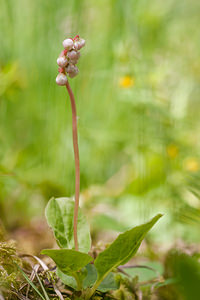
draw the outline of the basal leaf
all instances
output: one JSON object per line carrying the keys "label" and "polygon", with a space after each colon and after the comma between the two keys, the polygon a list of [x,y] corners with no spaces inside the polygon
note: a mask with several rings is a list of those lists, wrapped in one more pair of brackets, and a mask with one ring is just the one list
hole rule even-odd
{"label": "basal leaf", "polygon": [[[95,282],[97,278],[97,273],[96,269],[94,265],[89,263],[85,268],[86,274],[85,278],[84,278],[82,283],[83,287],[83,289],[85,289],[89,287],[92,287]],[[56,272],[58,276],[64,284],[71,287],[76,290],[78,290],[77,283],[74,277],[72,276],[67,275],[62,272],[58,267]],[[83,269],[82,270],[83,272]]]}
{"label": "basal leaf", "polygon": [[57,275],[65,285],[66,285],[73,288],[75,290],[77,290],[77,283],[74,277],[69,275],[67,275],[64,273],[58,268],[57,267],[56,273]]}
{"label": "basal leaf", "polygon": [[134,256],[138,249],[143,239],[147,233],[149,231],[162,215],[158,213],[158,215],[154,217],[151,221],[142,225],[133,228],[133,229],[129,230],[124,233],[119,235],[115,241],[105,250],[99,254],[94,263],[98,273],[98,277],[97,281],[95,285],[97,287],[102,280],[115,268],[126,263]]}
{"label": "basal leaf", "polygon": [[[105,293],[106,292],[111,290],[115,290],[119,288],[119,286],[115,280],[115,278],[114,273],[109,273],[108,275],[101,283],[98,287],[97,290]],[[95,264],[88,264],[86,267],[87,272],[87,276],[85,278],[83,282],[83,288],[85,289],[93,286],[97,278],[97,271],[94,265]]]}
{"label": "basal leaf", "polygon": [[94,259],[90,256],[88,254],[69,249],[60,249],[56,250],[52,249],[46,249],[41,251],[41,254],[47,255],[53,259],[59,269],[64,273],[68,275],[74,275],[74,273],[80,270],[93,260]]}
{"label": "basal leaf", "polygon": [[[74,201],[68,198],[53,198],[49,200],[49,201],[46,207],[45,213],[48,224],[52,229],[58,244],[61,248],[74,249],[73,226],[74,205]],[[85,217],[79,208],[78,219],[78,234],[79,250],[82,252],[88,253],[90,249],[91,245],[91,240],[89,227],[87,221]]]}
{"label": "basal leaf", "polygon": [[93,264],[89,264],[86,266],[87,274],[87,275],[83,281],[83,288],[85,289],[89,287],[92,287],[95,282],[97,278],[97,272],[95,266]]}
{"label": "basal leaf", "polygon": [[115,274],[111,272],[111,273],[108,274],[100,284],[97,289],[99,291],[103,292],[103,293],[113,290],[117,290],[119,287],[119,283],[116,282],[115,278]]}
{"label": "basal leaf", "polygon": [[[94,265],[89,263],[84,269],[86,270],[87,274],[83,280],[82,284],[83,288],[84,289],[91,288],[94,284],[97,278],[97,271]],[[119,284],[115,281],[115,278],[114,273],[110,272],[107,276],[101,283],[98,287],[97,290],[100,291],[104,293],[111,290],[115,290],[119,288]],[[59,277],[64,284],[73,288],[73,289],[78,290],[77,283],[74,277],[72,276],[67,275],[64,273],[63,273],[58,267],[56,271],[58,277]]]}

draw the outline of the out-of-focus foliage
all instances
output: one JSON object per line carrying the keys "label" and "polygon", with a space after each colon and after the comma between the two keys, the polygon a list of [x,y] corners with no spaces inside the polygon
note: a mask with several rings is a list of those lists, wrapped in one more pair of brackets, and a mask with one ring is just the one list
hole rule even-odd
{"label": "out-of-focus foliage", "polygon": [[165,267],[164,277],[169,281],[169,278],[174,278],[174,283],[173,281],[171,286],[171,284],[165,287],[159,284],[161,288],[157,290],[159,295],[165,299],[171,299],[173,294],[178,299],[183,299],[187,300],[192,299],[196,300],[199,298],[200,286],[199,287],[200,279],[200,265],[198,260],[198,256],[193,255],[193,256],[186,255],[185,253],[180,253],[176,251],[172,251],[166,256]]}
{"label": "out-of-focus foliage", "polygon": [[19,286],[19,274],[17,266],[17,264],[21,264],[20,258],[16,255],[16,250],[13,244],[11,243],[0,242],[0,291],[4,290],[5,289],[10,291],[11,287],[18,288]]}
{"label": "out-of-focus foliage", "polygon": [[[0,62],[0,216],[8,229],[28,222],[34,216],[38,216],[43,214],[45,204],[50,197],[71,196],[74,192],[74,167],[71,134],[71,115],[69,101],[64,88],[56,86],[55,79],[57,72],[56,59],[62,47],[61,41],[65,38],[79,34],[86,39],[86,45],[79,63],[80,73],[76,79],[70,81],[77,100],[77,108],[79,116],[79,136],[81,167],[81,185],[83,205],[94,222],[97,215],[107,220],[107,228],[119,230],[127,228],[145,220],[159,211],[166,213],[155,234],[158,239],[166,241],[172,238],[180,237],[190,240],[197,240],[200,226],[199,178],[200,174],[199,137],[200,120],[199,115],[200,46],[199,33],[199,18],[200,4],[198,0],[141,1],[105,0],[100,1],[82,0],[43,1],[39,0],[0,0],[0,37],[1,41]],[[100,224],[106,225],[103,221],[95,225],[96,231]]]}

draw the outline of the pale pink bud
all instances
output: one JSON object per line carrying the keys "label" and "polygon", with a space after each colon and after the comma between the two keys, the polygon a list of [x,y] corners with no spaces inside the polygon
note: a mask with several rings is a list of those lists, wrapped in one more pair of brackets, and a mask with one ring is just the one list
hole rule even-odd
{"label": "pale pink bud", "polygon": [[75,66],[73,64],[69,64],[66,69],[66,71],[68,74],[70,78],[72,78],[76,76],[79,72],[79,69]]}
{"label": "pale pink bud", "polygon": [[69,77],[72,78],[73,78],[78,75],[79,71],[78,67],[77,70],[71,73],[69,73]]}
{"label": "pale pink bud", "polygon": [[73,51],[69,51],[67,54],[67,57],[73,60],[75,59],[79,59],[80,55],[80,52],[78,52],[74,50],[71,50]]}
{"label": "pale pink bud", "polygon": [[68,50],[71,50],[73,48],[74,44],[72,39],[65,39],[63,42],[63,47]]}
{"label": "pale pink bud", "polygon": [[69,63],[75,65],[78,63],[78,59],[73,59],[75,60],[70,60]]}
{"label": "pale pink bud", "polygon": [[78,40],[77,42],[74,43],[74,47],[77,51],[78,50],[80,49]]}
{"label": "pale pink bud", "polygon": [[68,64],[68,65],[65,69],[67,73],[69,73],[74,72],[74,71],[76,67],[77,66],[75,66],[72,64]]}
{"label": "pale pink bud", "polygon": [[74,44],[74,48],[77,50],[79,50],[83,47],[85,46],[85,40],[84,39],[80,39],[80,40],[75,42]]}
{"label": "pale pink bud", "polygon": [[79,43],[80,43],[81,48],[85,46],[85,40],[84,39],[80,39]]}
{"label": "pale pink bud", "polygon": [[66,67],[68,63],[68,59],[64,56],[60,56],[62,57],[58,57],[57,62],[58,66],[62,67],[62,68]]}
{"label": "pale pink bud", "polygon": [[67,76],[65,74],[61,73],[59,73],[56,78],[56,83],[61,86],[67,85],[66,84],[68,80],[67,81]]}

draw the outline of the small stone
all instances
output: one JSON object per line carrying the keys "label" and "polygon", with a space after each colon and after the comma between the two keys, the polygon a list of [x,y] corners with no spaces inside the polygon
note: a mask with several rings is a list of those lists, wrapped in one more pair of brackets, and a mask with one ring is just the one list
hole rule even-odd
{"label": "small stone", "polygon": [[56,78],[56,83],[61,86],[67,85],[66,84],[68,80],[67,81],[67,76],[65,74],[61,73],[59,73]]}

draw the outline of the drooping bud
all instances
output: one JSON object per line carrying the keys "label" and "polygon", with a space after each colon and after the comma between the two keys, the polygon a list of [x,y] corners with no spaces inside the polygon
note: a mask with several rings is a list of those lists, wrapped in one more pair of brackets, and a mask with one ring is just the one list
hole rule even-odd
{"label": "drooping bud", "polygon": [[81,48],[85,46],[85,40],[84,39],[80,39],[80,43],[79,41]]}
{"label": "drooping bud", "polygon": [[56,79],[56,83],[61,86],[65,85],[68,81],[67,76],[71,77],[72,78],[76,76],[79,72],[79,70],[76,65],[77,64],[80,57],[80,53],[78,50],[85,46],[85,40],[80,38],[77,34],[74,39],[69,38],[64,40],[63,42],[64,50],[62,50],[57,60],[57,63],[59,67],[58,70],[59,73]]}
{"label": "drooping bud", "polygon": [[66,67],[68,63],[68,59],[64,56],[60,56],[59,58],[58,56],[57,62],[58,66],[62,67],[62,68]]}
{"label": "drooping bud", "polygon": [[65,74],[61,73],[59,73],[56,78],[56,83],[61,86],[67,85],[66,84],[68,80],[67,81],[67,76]]}
{"label": "drooping bud", "polygon": [[65,69],[66,72],[69,73],[74,72],[74,71],[76,67],[77,66],[75,66],[72,64],[68,64],[68,65]]}
{"label": "drooping bud", "polygon": [[69,72],[69,77],[72,78],[73,78],[78,75],[79,71],[78,67],[74,72],[70,73]]}
{"label": "drooping bud", "polygon": [[74,64],[74,65],[78,63],[78,60],[80,56],[80,52],[74,51],[76,50],[70,50],[72,51],[68,52],[67,57],[68,57],[70,61],[69,62],[70,64]]}
{"label": "drooping bud", "polygon": [[63,47],[68,50],[71,50],[73,48],[74,44],[72,39],[65,39],[63,42]]}
{"label": "drooping bud", "polygon": [[70,78],[72,78],[76,76],[79,72],[79,70],[75,65],[71,64],[69,64],[66,68],[66,72],[67,72]]}
{"label": "drooping bud", "polygon": [[85,46],[85,40],[84,39],[80,39],[74,43],[74,47],[76,50],[80,50],[81,48]]}
{"label": "drooping bud", "polygon": [[74,51],[76,50],[72,50],[67,53],[67,57],[73,60],[74,59],[78,59],[80,56],[80,52]]}

